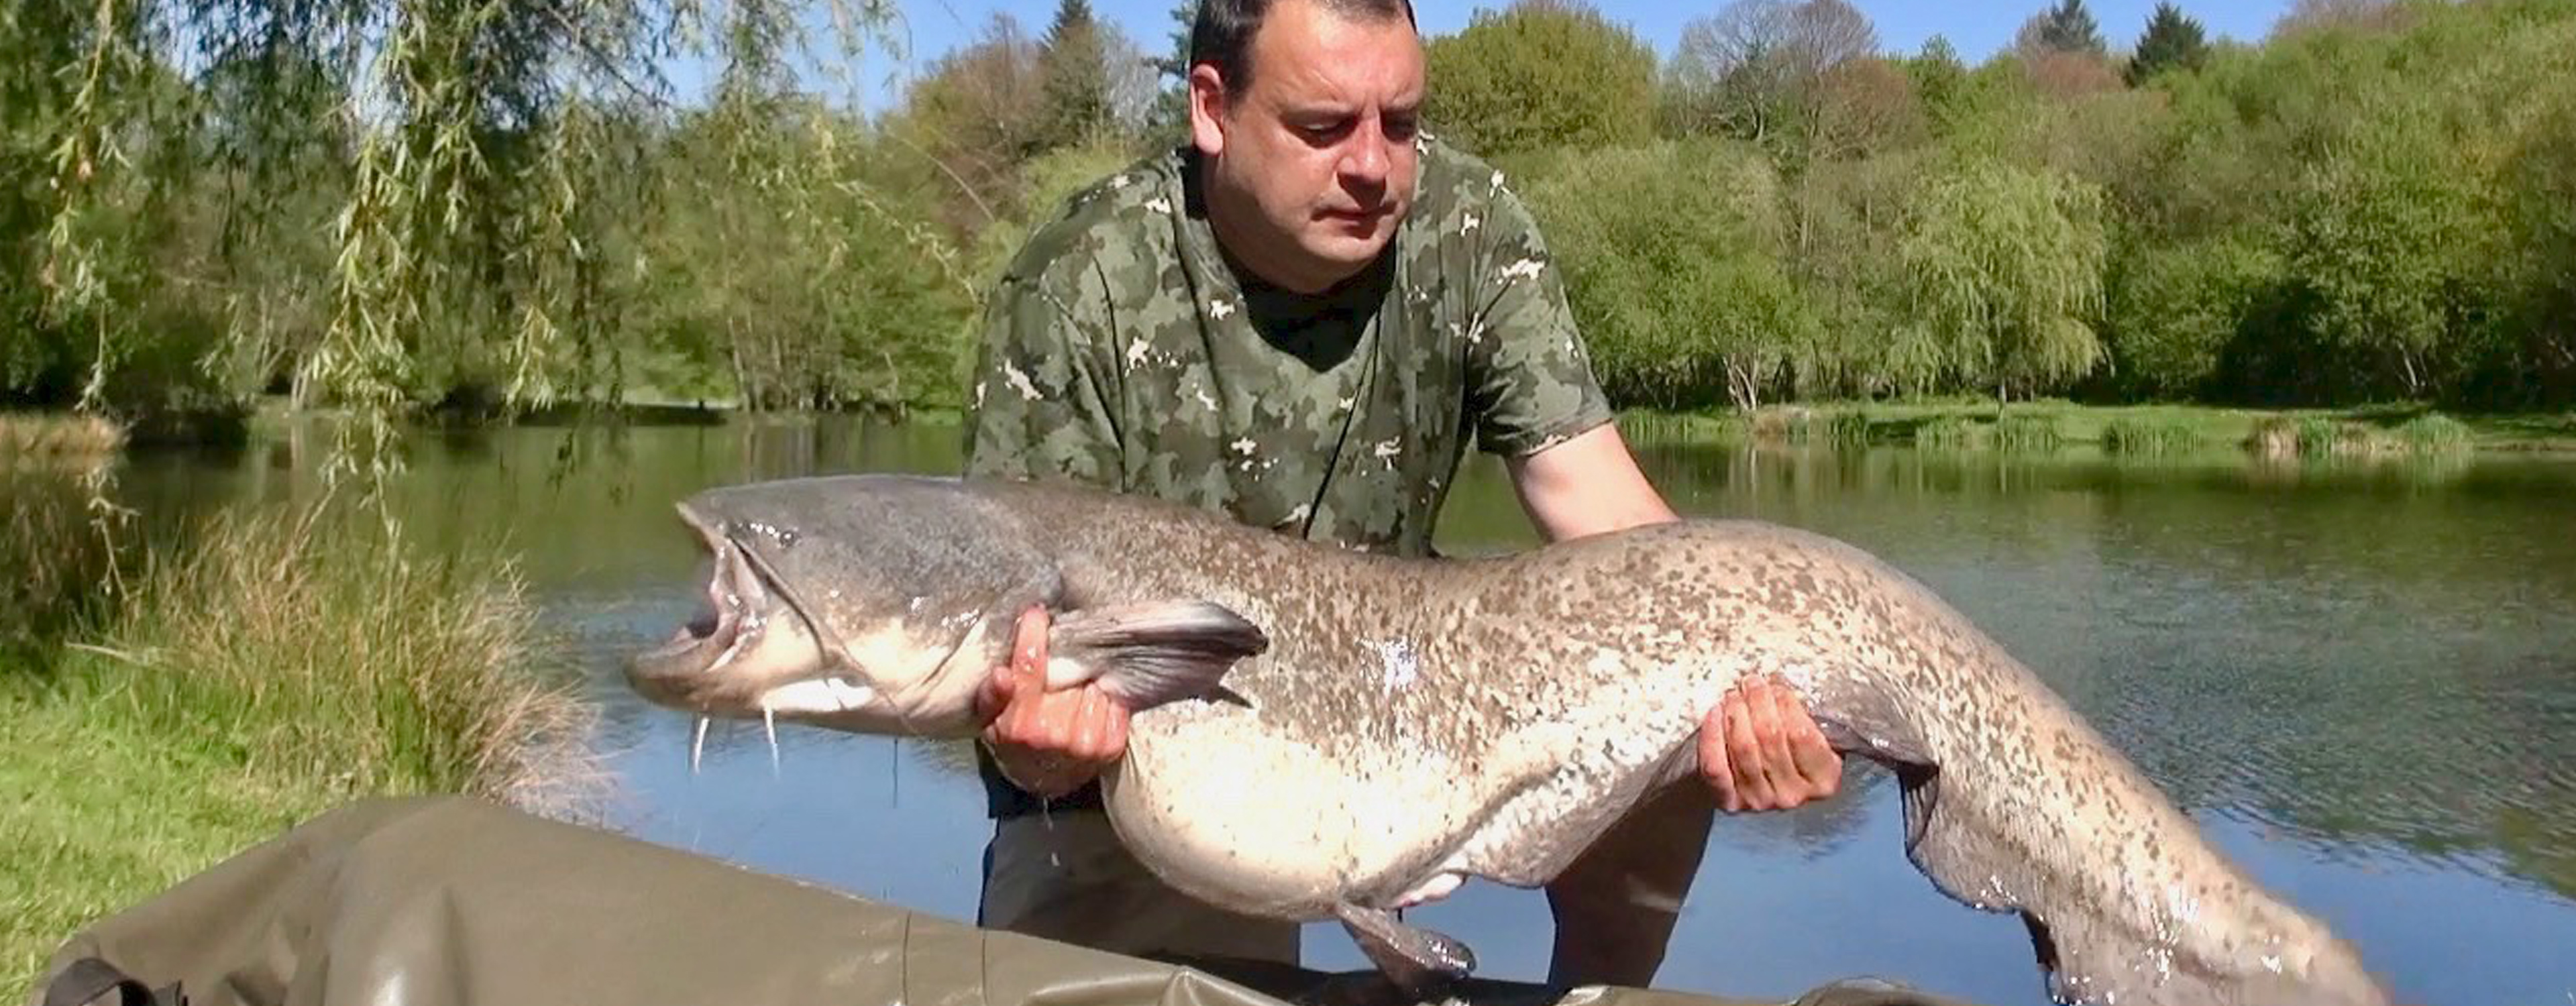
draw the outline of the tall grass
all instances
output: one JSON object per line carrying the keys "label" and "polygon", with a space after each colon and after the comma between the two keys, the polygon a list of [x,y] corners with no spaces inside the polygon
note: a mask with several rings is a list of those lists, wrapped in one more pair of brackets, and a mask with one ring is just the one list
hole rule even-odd
{"label": "tall grass", "polygon": [[1957,415],[1941,415],[1923,422],[1914,432],[1913,440],[1920,447],[1944,449],[1966,449],[1979,446],[1982,441],[1980,426],[1967,418]]}
{"label": "tall grass", "polygon": [[123,427],[102,417],[87,414],[0,412],[0,464],[17,457],[53,458],[109,455],[119,451],[126,442],[127,432]]}
{"label": "tall grass", "polygon": [[2428,453],[2467,450],[2472,444],[2472,434],[2465,424],[2440,413],[2425,413],[2395,428],[2394,436],[2415,451]]}
{"label": "tall grass", "polygon": [[515,565],[488,548],[434,555],[404,546],[376,523],[319,508],[217,516],[184,552],[146,564],[102,640],[84,651],[96,658],[80,678],[97,715],[123,717],[172,742],[205,746],[252,773],[317,788],[332,797],[437,792],[483,796],[547,814],[580,814],[604,782],[588,749],[593,709],[571,692],[573,676],[552,663]]}
{"label": "tall grass", "polygon": [[2425,413],[2390,429],[2360,421],[2316,415],[2268,417],[2257,424],[2247,443],[2248,449],[2271,458],[2302,457],[2306,458],[2365,459],[2395,455],[2454,454],[2474,448],[2473,433],[2467,425],[2440,413]]}
{"label": "tall grass", "polygon": [[105,615],[115,562],[114,535],[124,525],[117,510],[104,493],[101,469],[66,459],[40,460],[0,458],[0,662],[20,668],[6,673],[29,673],[46,665],[41,657],[79,628]]}
{"label": "tall grass", "polygon": [[2152,456],[2187,452],[2199,442],[2199,434],[2191,423],[2175,419],[2139,419],[2122,417],[2105,423],[2101,437],[2103,449],[2110,454],[2137,456]]}
{"label": "tall grass", "polygon": [[1994,424],[1993,437],[1996,446],[2007,451],[2027,451],[2034,452],[2055,450],[2064,444],[2066,437],[2059,418],[2051,413],[2015,413],[2004,416]]}

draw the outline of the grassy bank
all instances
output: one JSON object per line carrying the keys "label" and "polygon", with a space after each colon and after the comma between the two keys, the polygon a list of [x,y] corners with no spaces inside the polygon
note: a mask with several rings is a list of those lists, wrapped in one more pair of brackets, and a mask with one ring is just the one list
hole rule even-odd
{"label": "grassy bank", "polygon": [[218,521],[179,554],[146,564],[95,630],[73,632],[49,651],[0,656],[0,788],[25,796],[0,805],[0,843],[14,852],[0,868],[0,900],[16,908],[0,925],[0,971],[10,989],[28,988],[59,941],[94,917],[121,909],[331,806],[365,794],[474,793],[555,815],[582,816],[601,779],[587,755],[591,710],[569,692],[570,676],[555,672],[514,568],[487,549],[448,559],[390,545],[377,525],[298,512]]}
{"label": "grassy bank", "polygon": [[2010,404],[2000,412],[1991,400],[1946,399],[1921,401],[1792,403],[1717,415],[1641,414],[1697,436],[1796,443],[1907,444],[1936,449],[2050,450],[2082,446],[2131,457],[2236,449],[2271,456],[2336,456],[2493,451],[2576,452],[2576,413],[2454,417],[2423,406],[2392,405],[2333,410],[2252,410],[2190,405],[2091,406],[2051,400]]}

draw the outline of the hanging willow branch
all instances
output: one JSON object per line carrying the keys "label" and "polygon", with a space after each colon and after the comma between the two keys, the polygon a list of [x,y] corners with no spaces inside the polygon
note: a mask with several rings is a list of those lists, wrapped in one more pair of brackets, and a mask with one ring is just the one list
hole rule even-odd
{"label": "hanging willow branch", "polygon": [[[512,408],[623,390],[604,249],[623,222],[607,206],[637,207],[650,191],[634,123],[673,104],[662,69],[671,58],[710,57],[724,68],[718,103],[769,109],[794,89],[807,9],[777,0],[737,0],[721,9],[687,0],[191,0],[162,5],[99,0],[81,24],[12,26],[12,31],[72,38],[61,112],[46,122],[52,197],[39,275],[49,323],[94,326],[98,340],[83,401],[92,405],[136,321],[107,278],[123,249],[99,235],[113,178],[132,169],[134,142],[184,144],[200,186],[225,194],[216,256],[255,254],[249,235],[328,223],[329,255],[301,273],[231,260],[224,274],[303,289],[282,299],[317,305],[312,324],[299,329],[267,322],[274,296],[224,293],[233,358],[292,360],[296,404],[338,409],[349,417],[326,473],[380,480],[400,469],[395,434],[406,413],[439,391],[489,377]],[[844,68],[895,19],[882,0],[826,0],[835,48],[815,63]],[[199,99],[188,122],[145,122],[150,81],[180,79]],[[779,150],[744,160],[762,187],[821,188]],[[778,115],[747,115],[736,124],[749,135],[788,127]],[[774,138],[743,135],[740,150],[774,149]],[[331,193],[327,216],[310,217],[316,192]],[[804,125],[830,130],[839,120],[826,116]]]}

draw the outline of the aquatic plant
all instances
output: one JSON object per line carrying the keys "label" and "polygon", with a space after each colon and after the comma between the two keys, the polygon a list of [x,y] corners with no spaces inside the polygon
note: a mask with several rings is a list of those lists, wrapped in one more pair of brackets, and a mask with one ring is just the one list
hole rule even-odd
{"label": "aquatic plant", "polygon": [[2111,420],[2105,425],[2100,438],[2105,452],[2122,455],[2150,456],[2177,453],[2188,450],[2199,442],[2199,435],[2190,423],[2179,420],[2154,420],[2123,417]]}

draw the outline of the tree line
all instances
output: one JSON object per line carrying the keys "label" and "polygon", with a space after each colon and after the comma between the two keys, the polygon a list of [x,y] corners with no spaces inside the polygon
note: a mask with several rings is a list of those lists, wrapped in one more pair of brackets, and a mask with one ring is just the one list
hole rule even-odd
{"label": "tree line", "polygon": [[[1018,240],[1071,189],[1184,136],[1179,65],[1195,0],[1174,6],[1169,37],[1141,45],[1072,0],[1039,27],[998,16],[865,115],[800,66],[863,67],[897,32],[889,9],[827,0],[828,16],[759,0],[715,8],[445,0],[199,0],[151,6],[32,4],[0,27],[0,400],[140,413],[235,410],[262,393],[380,416],[558,402],[709,402],[757,408],[956,408],[984,285]],[[1942,38],[1896,53],[1847,0],[1730,0],[1689,22],[1670,56],[1574,0],[1521,0],[1429,42],[1432,132],[1503,167],[1539,217],[1608,386],[1623,405],[1745,408],[1782,400],[1939,394],[2302,405],[2407,399],[2522,410],[2576,403],[2576,74],[2576,0],[2303,0],[2260,41],[2219,41],[2170,1],[2121,43],[2077,0],[2036,10],[2011,47],[1970,66]],[[664,72],[682,54],[715,67],[703,94],[680,98]],[[819,19],[845,31],[820,41],[799,33]]]}

